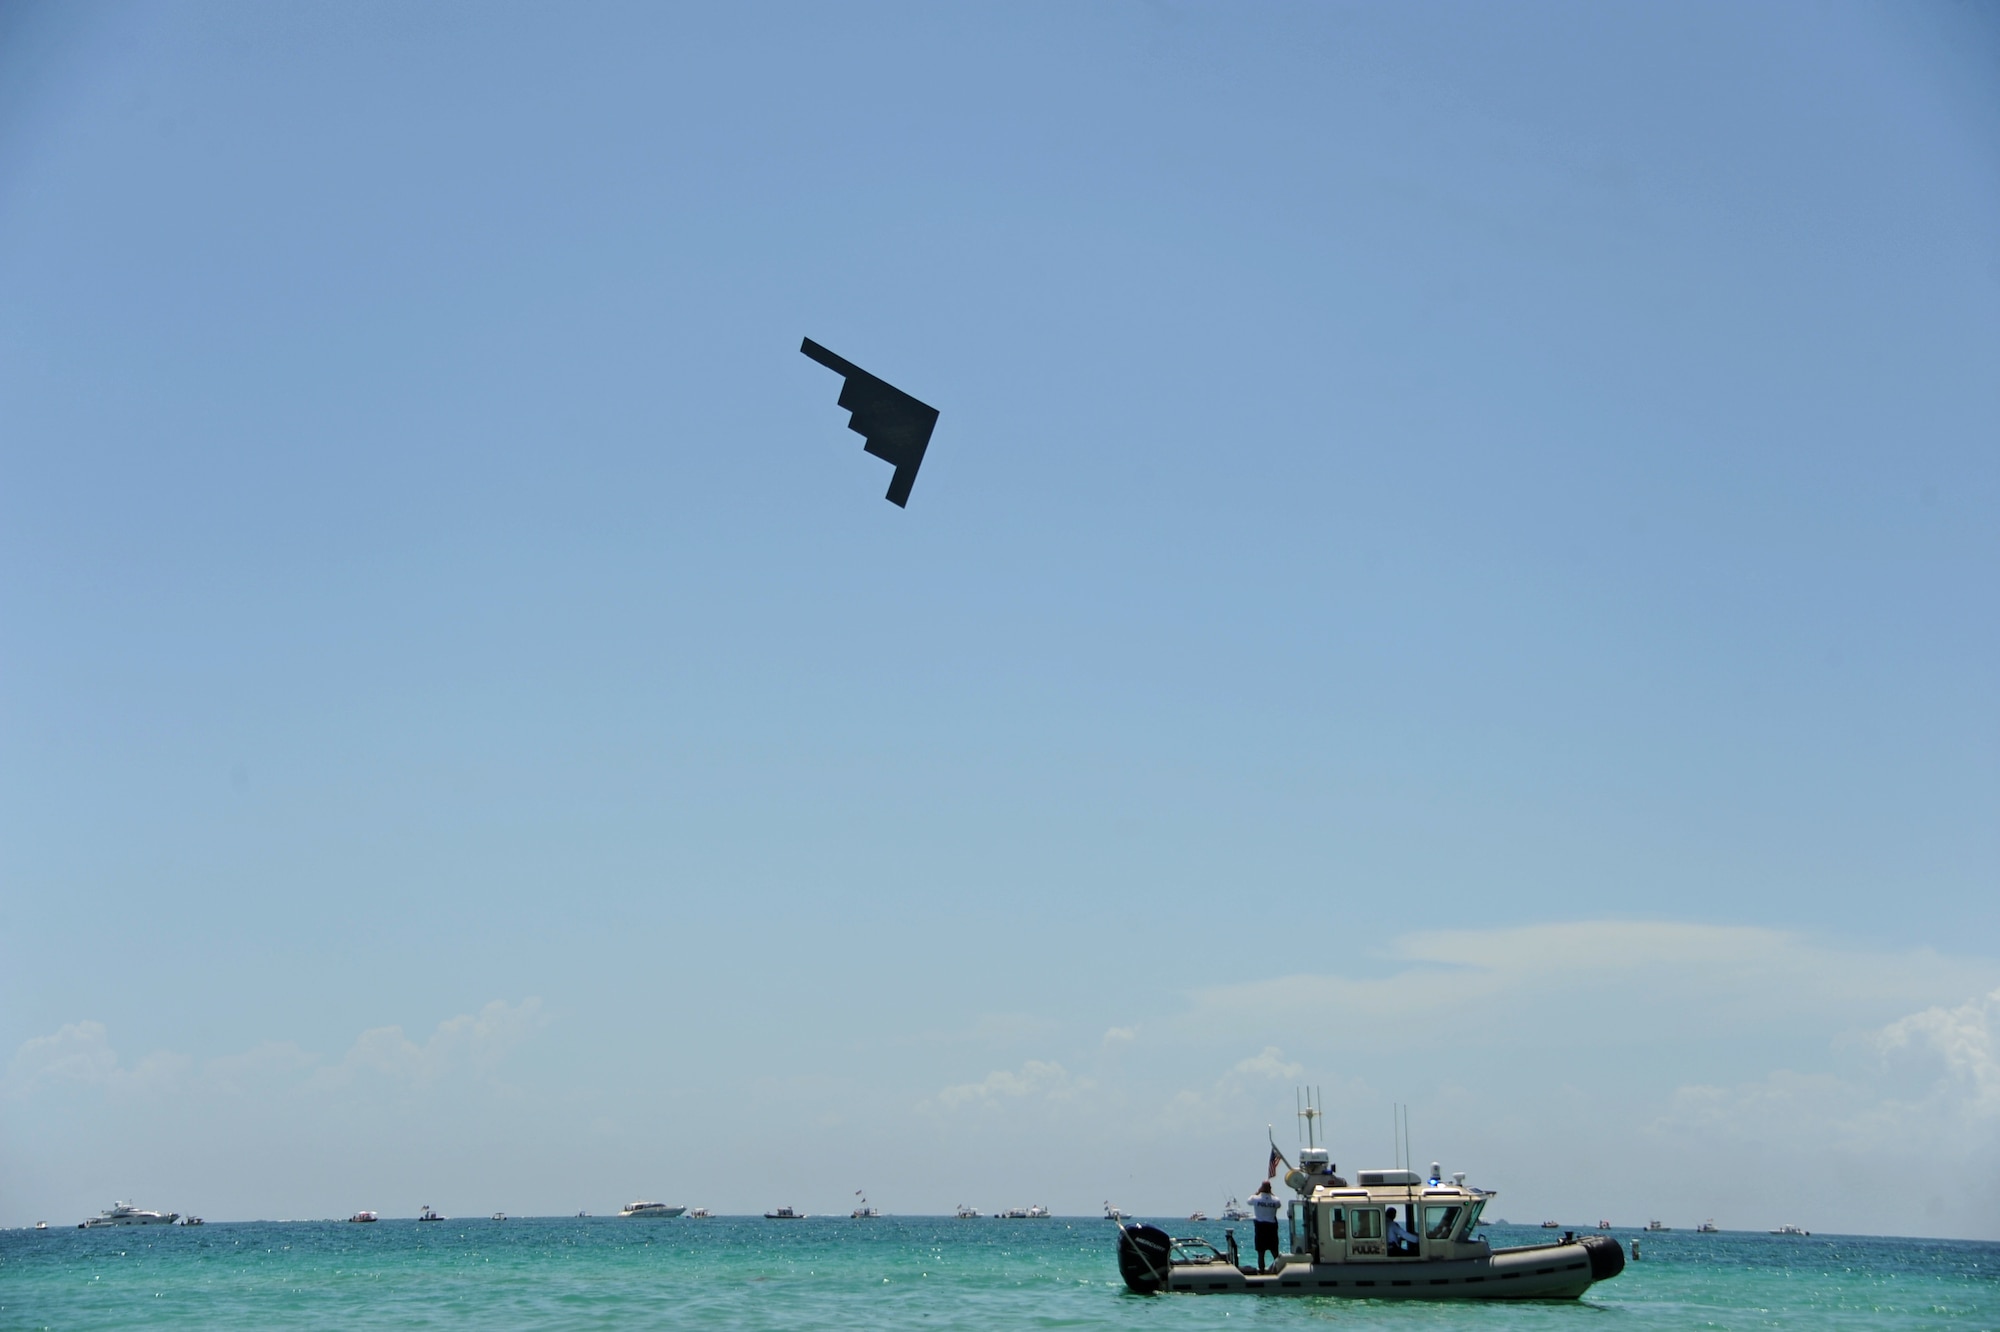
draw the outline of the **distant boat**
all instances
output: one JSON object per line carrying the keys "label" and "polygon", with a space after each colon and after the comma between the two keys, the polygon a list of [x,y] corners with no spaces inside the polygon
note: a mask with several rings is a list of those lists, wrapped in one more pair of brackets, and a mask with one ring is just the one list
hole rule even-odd
{"label": "distant boat", "polygon": [[114,1226],[172,1224],[179,1218],[177,1213],[162,1213],[137,1208],[127,1202],[116,1202],[113,1207],[102,1211],[99,1215],[79,1224],[77,1228],[97,1228]]}
{"label": "distant boat", "polygon": [[444,1216],[434,1211],[429,1204],[424,1204],[417,1219],[420,1222],[440,1222],[448,1219]]}
{"label": "distant boat", "polygon": [[956,1219],[978,1219],[982,1214],[975,1208],[960,1203],[955,1210]]}
{"label": "distant boat", "polygon": [[789,1206],[782,1206],[764,1214],[765,1219],[777,1220],[806,1219],[806,1214],[800,1212]]}
{"label": "distant boat", "polygon": [[626,1218],[673,1218],[682,1216],[688,1210],[683,1206],[671,1206],[660,1202],[642,1201],[633,1201],[617,1214]]}
{"label": "distant boat", "polygon": [[356,1213],[347,1219],[351,1223],[372,1223],[380,1221],[377,1212],[364,1210]]}
{"label": "distant boat", "polygon": [[1794,1225],[1784,1224],[1769,1233],[1776,1235],[1791,1236],[1810,1236],[1811,1232]]}
{"label": "distant boat", "polygon": [[1107,1200],[1104,1204],[1104,1218],[1123,1224],[1125,1214]]}
{"label": "distant boat", "polygon": [[870,1205],[864,1194],[857,1189],[856,1197],[860,1200],[850,1214],[851,1219],[877,1219],[881,1215],[878,1209]]}
{"label": "distant boat", "polygon": [[1026,1210],[1026,1218],[1031,1219],[1049,1219],[1052,1215],[1050,1209],[1039,1204],[1029,1206]]}
{"label": "distant boat", "polygon": [[689,1209],[686,1214],[689,1219],[709,1219],[711,1214],[708,1208],[696,1206]]}
{"label": "distant boat", "polygon": [[185,1227],[201,1226],[205,1224],[204,1220],[201,1216],[191,1215],[183,1219],[180,1224]]}
{"label": "distant boat", "polygon": [[1204,1222],[1209,1219],[1204,1211],[1197,1209],[1187,1218],[1191,1222]]}
{"label": "distant boat", "polygon": [[995,1214],[1000,1219],[1027,1219],[1029,1214],[1028,1209],[1021,1207],[1013,1207]]}
{"label": "distant boat", "polygon": [[1561,1229],[1560,1222],[1553,1220],[1546,1220],[1541,1223],[1541,1228],[1548,1229]]}
{"label": "distant boat", "polygon": [[1697,1233],[1719,1233],[1719,1229],[1716,1225],[1713,1219],[1706,1219],[1696,1227]]}
{"label": "distant boat", "polygon": [[1227,1201],[1221,1213],[1221,1219],[1234,1222],[1248,1221],[1253,1219],[1253,1213],[1241,1205],[1237,1198],[1232,1195]]}
{"label": "distant boat", "polygon": [[1670,1232],[1672,1228],[1663,1224],[1657,1220],[1649,1220],[1646,1227],[1647,1232]]}
{"label": "distant boat", "polygon": [[1597,1224],[1597,1229],[1602,1230],[1609,1230],[1613,1228],[1611,1222],[1607,1219],[1601,1219]]}
{"label": "distant boat", "polygon": [[47,1221],[38,1221],[33,1228],[38,1231],[46,1231],[48,1227]]}
{"label": "distant boat", "polygon": [[490,1219],[497,1222],[507,1220],[507,1215],[503,1212],[495,1212]]}

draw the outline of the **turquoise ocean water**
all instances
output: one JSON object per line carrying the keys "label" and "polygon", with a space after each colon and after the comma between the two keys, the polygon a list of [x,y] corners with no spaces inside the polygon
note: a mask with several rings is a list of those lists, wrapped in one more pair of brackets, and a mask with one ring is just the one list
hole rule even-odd
{"label": "turquoise ocean water", "polygon": [[[1094,1219],[1019,1220],[930,1218],[637,1220],[558,1219],[210,1224],[204,1227],[0,1232],[0,1328],[596,1328],[641,1326],[739,1328],[1073,1328],[1082,1329],[1303,1328],[1680,1329],[1933,1328],[2000,1329],[2000,1244],[1858,1237],[1672,1233],[1641,1235],[1642,1259],[1577,1302],[1535,1305],[1390,1303],[1230,1296],[1131,1296],[1117,1277],[1112,1224]],[[1544,1231],[1495,1228],[1495,1244],[1541,1242]],[[1222,1238],[1222,1225],[1164,1221],[1172,1232]]]}

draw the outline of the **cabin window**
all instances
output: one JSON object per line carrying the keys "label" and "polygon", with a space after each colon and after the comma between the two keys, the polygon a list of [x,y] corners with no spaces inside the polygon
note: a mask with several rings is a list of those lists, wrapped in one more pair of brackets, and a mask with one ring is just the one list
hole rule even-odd
{"label": "cabin window", "polygon": [[1486,1201],[1482,1199],[1473,1203],[1464,1219],[1463,1238],[1470,1239],[1476,1238],[1475,1229]]}
{"label": "cabin window", "polygon": [[1424,1237],[1433,1240],[1444,1240],[1452,1237],[1463,1209],[1461,1205],[1452,1204],[1448,1205],[1431,1204],[1424,1207]]}
{"label": "cabin window", "polygon": [[1345,1207],[1327,1206],[1321,1209],[1321,1232],[1322,1242],[1343,1241],[1348,1237],[1348,1232]]}
{"label": "cabin window", "polygon": [[1380,1240],[1383,1234],[1382,1225],[1382,1212],[1376,1208],[1355,1208],[1351,1216],[1351,1239],[1359,1241],[1366,1240]]}

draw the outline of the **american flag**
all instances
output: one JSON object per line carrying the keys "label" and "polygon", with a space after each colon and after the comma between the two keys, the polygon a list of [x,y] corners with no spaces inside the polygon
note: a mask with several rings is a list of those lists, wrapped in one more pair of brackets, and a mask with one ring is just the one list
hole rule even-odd
{"label": "american flag", "polygon": [[1278,1169],[1281,1164],[1288,1164],[1279,1150],[1273,1145],[1271,1149],[1267,1172],[1267,1179],[1274,1178]]}

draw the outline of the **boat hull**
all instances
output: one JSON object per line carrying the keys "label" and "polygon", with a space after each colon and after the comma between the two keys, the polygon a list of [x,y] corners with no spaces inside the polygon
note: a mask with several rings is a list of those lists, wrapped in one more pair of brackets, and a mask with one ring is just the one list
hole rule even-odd
{"label": "boat hull", "polygon": [[1407,1259],[1316,1264],[1295,1256],[1269,1274],[1247,1272],[1225,1260],[1206,1262],[1162,1262],[1170,1250],[1164,1232],[1145,1225],[1121,1228],[1119,1266],[1129,1288],[1139,1293],[1238,1294],[1386,1299],[1468,1299],[1557,1300],[1578,1298],[1595,1282],[1617,1275],[1625,1266],[1622,1249],[1615,1240],[1597,1235],[1571,1242],[1498,1250],[1482,1257],[1455,1259]]}

